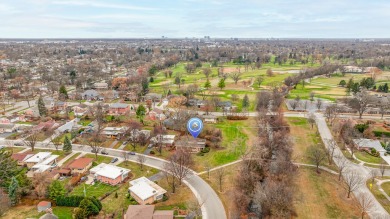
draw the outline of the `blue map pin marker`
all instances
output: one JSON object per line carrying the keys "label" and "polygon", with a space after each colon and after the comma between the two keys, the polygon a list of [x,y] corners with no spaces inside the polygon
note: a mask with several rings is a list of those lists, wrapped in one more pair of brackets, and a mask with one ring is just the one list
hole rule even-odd
{"label": "blue map pin marker", "polygon": [[203,128],[203,123],[201,119],[194,117],[196,118],[191,118],[187,123],[187,129],[191,134],[195,139],[201,132]]}

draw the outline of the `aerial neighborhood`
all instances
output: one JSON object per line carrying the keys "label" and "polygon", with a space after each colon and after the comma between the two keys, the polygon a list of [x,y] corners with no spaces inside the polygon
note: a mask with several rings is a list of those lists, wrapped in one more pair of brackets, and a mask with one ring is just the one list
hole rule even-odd
{"label": "aerial neighborhood", "polygon": [[387,218],[390,207],[390,185],[388,181],[390,161],[390,98],[388,87],[390,80],[390,55],[383,45],[390,43],[385,40],[368,43],[357,40],[274,40],[199,37],[178,39],[77,40],[0,40],[0,211],[0,218],[108,218],[143,219],[204,218],[214,219],[239,218]]}

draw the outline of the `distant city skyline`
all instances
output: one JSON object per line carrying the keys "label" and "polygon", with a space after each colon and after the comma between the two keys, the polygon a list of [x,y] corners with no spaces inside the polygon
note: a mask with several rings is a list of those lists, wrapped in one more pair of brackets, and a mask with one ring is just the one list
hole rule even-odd
{"label": "distant city skyline", "polygon": [[315,38],[390,38],[390,30],[388,22],[390,18],[390,3],[385,0],[342,0],[315,1],[311,0],[276,0],[272,1],[252,0],[233,1],[229,0],[175,0],[171,1],[165,0],[155,1],[151,0],[135,1],[113,0],[108,1],[94,0],[2,0],[0,4],[0,38],[160,38],[164,36],[170,38],[199,37],[209,36],[213,38]]}

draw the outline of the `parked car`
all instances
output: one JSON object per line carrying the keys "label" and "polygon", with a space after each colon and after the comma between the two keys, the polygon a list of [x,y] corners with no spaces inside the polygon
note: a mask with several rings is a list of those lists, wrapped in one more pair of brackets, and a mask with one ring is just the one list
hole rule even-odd
{"label": "parked car", "polygon": [[108,152],[106,150],[102,150],[101,153],[101,154],[108,155]]}
{"label": "parked car", "polygon": [[135,155],[135,152],[129,152],[130,155]]}
{"label": "parked car", "polygon": [[121,144],[125,145],[129,142],[125,141]]}
{"label": "parked car", "polygon": [[14,145],[17,146],[22,146],[25,145],[21,142],[15,142]]}
{"label": "parked car", "polygon": [[113,158],[111,161],[111,163],[114,163],[118,161],[118,158]]}

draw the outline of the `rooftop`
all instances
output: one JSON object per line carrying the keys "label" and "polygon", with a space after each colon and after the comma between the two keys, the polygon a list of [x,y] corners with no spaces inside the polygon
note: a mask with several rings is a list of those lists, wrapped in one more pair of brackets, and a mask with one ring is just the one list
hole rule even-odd
{"label": "rooftop", "polygon": [[91,169],[90,168],[90,172],[94,174],[112,179],[115,179],[124,174],[130,172],[130,171],[131,170],[108,164],[102,163],[97,166]]}
{"label": "rooftop", "polygon": [[93,158],[89,158],[81,157],[83,158],[79,158],[75,160],[70,164],[69,165],[68,167],[72,169],[81,169],[86,167],[91,163],[92,163],[94,159]]}
{"label": "rooftop", "polygon": [[167,191],[159,186],[155,183],[145,177],[140,177],[140,178],[130,181],[131,188],[130,186],[129,190],[135,194],[140,198],[143,200],[145,200],[153,196],[156,196],[161,195],[166,193]]}

